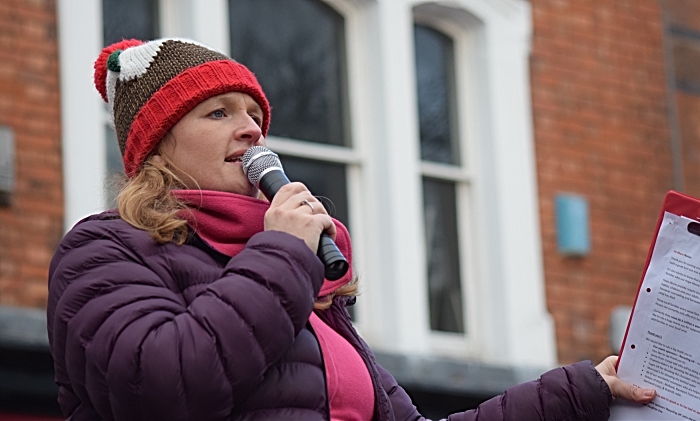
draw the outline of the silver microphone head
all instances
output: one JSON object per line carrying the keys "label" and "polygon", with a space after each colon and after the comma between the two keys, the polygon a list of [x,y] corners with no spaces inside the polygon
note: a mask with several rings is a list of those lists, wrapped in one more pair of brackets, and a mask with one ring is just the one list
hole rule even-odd
{"label": "silver microphone head", "polygon": [[246,174],[251,184],[257,187],[262,176],[272,169],[283,171],[283,168],[279,156],[267,148],[262,146],[253,146],[244,153],[242,160],[242,165],[244,173]]}

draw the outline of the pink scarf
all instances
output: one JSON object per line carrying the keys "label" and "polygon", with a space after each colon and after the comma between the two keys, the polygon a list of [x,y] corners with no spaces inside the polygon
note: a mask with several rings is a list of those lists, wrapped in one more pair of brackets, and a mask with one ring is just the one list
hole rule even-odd
{"label": "pink scarf", "polygon": [[[216,191],[202,190],[172,190],[175,196],[189,205],[189,209],[180,214],[206,242],[219,252],[233,257],[243,249],[248,240],[255,234],[264,230],[264,215],[270,205],[267,201],[236,194]],[[350,264],[348,272],[338,280],[332,281],[325,279],[318,297],[322,297],[331,293],[352,280],[352,253],[349,233],[342,223],[333,219],[336,226],[337,234],[335,242]]]}

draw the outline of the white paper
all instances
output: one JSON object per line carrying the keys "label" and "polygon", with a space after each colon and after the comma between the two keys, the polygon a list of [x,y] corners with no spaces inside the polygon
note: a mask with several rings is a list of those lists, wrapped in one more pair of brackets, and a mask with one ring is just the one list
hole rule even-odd
{"label": "white paper", "polygon": [[695,221],[666,212],[661,225],[651,259],[636,302],[618,369],[618,376],[625,381],[638,386],[657,389],[657,397],[646,406],[617,400],[613,403],[610,420],[623,421],[700,420],[700,237],[688,231],[688,224]]}

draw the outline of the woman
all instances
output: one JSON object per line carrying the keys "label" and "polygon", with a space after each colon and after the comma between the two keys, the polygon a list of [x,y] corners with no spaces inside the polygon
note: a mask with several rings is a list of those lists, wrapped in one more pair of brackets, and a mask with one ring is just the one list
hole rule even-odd
{"label": "woman", "polygon": [[[71,420],[220,420],[235,419],[324,420],[419,420],[421,416],[391,375],[375,362],[372,353],[353,328],[345,306],[354,299],[352,272],[336,281],[323,280],[323,267],[315,253],[321,231],[328,232],[351,262],[350,240],[344,226],[329,217],[323,207],[300,182],[283,186],[270,203],[258,199],[259,193],[242,172],[241,157],[252,145],[263,145],[271,117],[268,102],[253,74],[240,64],[204,46],[188,40],[166,39],[148,42],[126,40],[105,48],[95,64],[95,85],[109,105],[128,178],[118,198],[118,209],[85,218],[64,237],[51,264],[49,278],[48,328],[62,411]],[[595,368],[588,361],[550,371],[536,381],[519,385],[472,411],[451,415],[452,420],[607,420],[610,401],[617,396],[645,403],[653,398],[654,392],[634,388],[615,377],[614,356]]]}

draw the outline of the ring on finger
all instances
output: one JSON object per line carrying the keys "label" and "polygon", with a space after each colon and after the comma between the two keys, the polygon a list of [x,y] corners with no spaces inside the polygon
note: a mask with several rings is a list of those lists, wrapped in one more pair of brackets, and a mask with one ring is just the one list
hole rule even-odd
{"label": "ring on finger", "polygon": [[312,214],[315,213],[315,209],[312,203],[305,199],[300,202],[300,206],[308,205],[310,208],[312,212]]}

